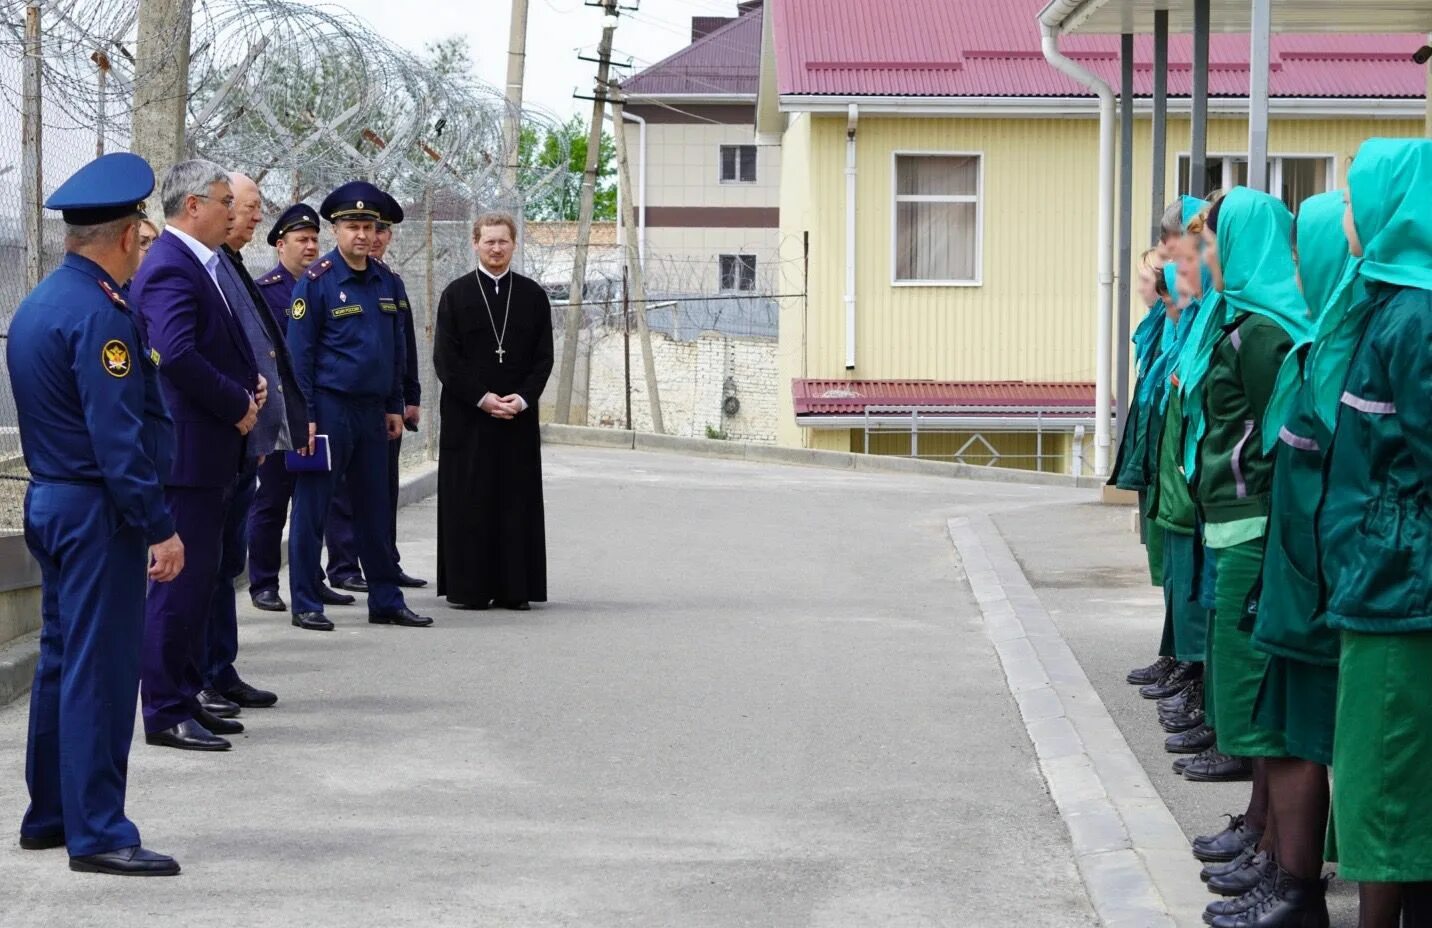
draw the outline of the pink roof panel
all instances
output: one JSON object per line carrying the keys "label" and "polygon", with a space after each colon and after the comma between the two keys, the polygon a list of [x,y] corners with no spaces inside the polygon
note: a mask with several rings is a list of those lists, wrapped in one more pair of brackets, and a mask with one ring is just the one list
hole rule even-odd
{"label": "pink roof panel", "polygon": [[920,407],[929,406],[1037,409],[1049,414],[1085,414],[1095,406],[1095,385],[1091,383],[1015,382],[967,382],[912,380],[842,380],[796,379],[791,383],[796,415],[814,415],[863,414],[867,407],[880,406]]}

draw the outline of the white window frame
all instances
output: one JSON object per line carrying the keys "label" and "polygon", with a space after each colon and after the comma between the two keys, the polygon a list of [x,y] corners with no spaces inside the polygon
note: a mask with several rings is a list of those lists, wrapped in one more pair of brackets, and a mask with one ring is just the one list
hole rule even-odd
{"label": "white window frame", "polygon": [[[757,183],[760,175],[759,166],[759,146],[740,143],[718,143],[718,183],[722,185],[753,185]],[[736,178],[727,180],[724,175],[724,151],[727,147],[737,149],[736,162]],[[753,177],[749,180],[741,180],[740,175],[741,158],[740,150],[748,148],[753,150],[752,171]]]}
{"label": "white window frame", "polygon": [[[1279,151],[1268,153],[1269,187],[1273,190],[1281,190],[1283,178],[1283,159],[1306,160],[1323,160],[1326,166],[1325,187],[1328,192],[1340,189],[1337,166],[1337,155],[1333,153],[1308,153]],[[1232,159],[1248,160],[1247,152],[1210,152],[1205,156],[1208,161],[1219,159],[1222,163],[1222,182],[1219,189],[1226,191],[1235,187]],[[1189,159],[1191,168],[1191,151],[1181,151],[1175,157],[1173,174],[1176,187],[1182,160]]]}
{"label": "white window frame", "polygon": [[[897,288],[928,287],[963,288],[983,287],[984,200],[986,156],[983,151],[958,151],[901,149],[892,151],[890,161],[891,194],[890,235],[890,285]],[[898,278],[899,257],[898,246],[899,238],[898,205],[903,202],[939,202],[962,203],[975,202],[975,238],[974,277],[966,280],[902,280]],[[934,157],[973,158],[977,160],[976,191],[974,195],[899,195],[898,190],[898,161],[900,157]]]}
{"label": "white window frame", "polygon": [[[759,289],[757,275],[759,264],[759,254],[735,252],[731,253],[722,252],[717,254],[718,260],[718,292],[724,294],[752,294],[757,293]],[[722,286],[722,260],[728,257],[733,258],[737,263],[736,272],[734,276],[736,287],[727,289]],[[740,259],[750,257],[751,289],[744,289],[740,288],[740,268],[746,264]]]}

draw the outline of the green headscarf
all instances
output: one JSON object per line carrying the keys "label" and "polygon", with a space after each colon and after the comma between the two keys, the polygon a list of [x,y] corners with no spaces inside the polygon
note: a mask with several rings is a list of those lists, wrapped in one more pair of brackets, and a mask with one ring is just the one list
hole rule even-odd
{"label": "green headscarf", "polygon": [[[1305,299],[1320,335],[1330,323],[1335,326],[1352,306],[1364,299],[1365,291],[1357,274],[1357,261],[1351,256],[1342,223],[1345,201],[1342,191],[1331,191],[1307,199],[1301,204],[1296,220],[1299,274]],[[1279,433],[1287,420],[1298,392],[1305,379],[1305,360],[1294,350],[1284,360],[1265,416],[1262,433],[1264,453],[1268,453],[1276,445]],[[1333,401],[1335,411],[1337,399],[1335,394]]]}
{"label": "green headscarf", "polygon": [[1355,267],[1355,278],[1343,282],[1348,292],[1333,296],[1353,304],[1351,309],[1342,313],[1326,312],[1321,321],[1317,338],[1307,362],[1306,377],[1314,382],[1315,408],[1327,427],[1335,428],[1337,408],[1349,365],[1368,320],[1371,304],[1357,292],[1363,279],[1432,291],[1432,225],[1428,221],[1428,207],[1432,202],[1432,139],[1371,139],[1364,142],[1348,173],[1348,191],[1356,230],[1365,256]]}

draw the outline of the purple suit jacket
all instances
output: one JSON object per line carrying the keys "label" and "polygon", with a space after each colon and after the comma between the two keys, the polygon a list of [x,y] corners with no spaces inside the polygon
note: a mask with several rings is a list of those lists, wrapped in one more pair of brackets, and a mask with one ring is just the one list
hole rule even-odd
{"label": "purple suit jacket", "polygon": [[208,274],[184,242],[167,230],[154,242],[130,286],[130,298],[146,346],[157,353],[163,391],[175,428],[175,459],[168,485],[194,487],[222,487],[233,483],[243,462],[245,440],[234,425],[246,414],[251,393],[257,389],[257,369],[248,340]]}

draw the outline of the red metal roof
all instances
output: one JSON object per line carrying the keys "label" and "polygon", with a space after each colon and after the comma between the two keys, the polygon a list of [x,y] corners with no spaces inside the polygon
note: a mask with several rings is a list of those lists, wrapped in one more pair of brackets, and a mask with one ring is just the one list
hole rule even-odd
{"label": "red metal roof", "polygon": [[[1050,67],[1041,54],[1036,17],[1048,0],[881,0],[878,4],[853,0],[770,0],[774,17],[779,93],[785,95],[1007,96],[1090,96],[1088,89]],[[1420,98],[1426,93],[1426,68],[1412,61],[1411,53],[1426,41],[1419,35],[1278,35],[1273,36],[1270,93],[1275,97]],[[1248,93],[1249,37],[1216,33],[1211,38],[1209,87],[1212,96],[1241,97]],[[1117,87],[1119,80],[1119,38],[1074,36],[1060,39],[1064,52]],[[1186,97],[1191,91],[1192,37],[1181,35],[1170,39],[1169,94]],[[1152,37],[1136,38],[1136,94],[1152,94]]]}
{"label": "red metal roof", "polygon": [[762,14],[758,7],[697,40],[687,47],[626,80],[621,85],[627,93],[658,96],[673,94],[723,94],[753,96],[757,93],[759,78]]}
{"label": "red metal roof", "polygon": [[1036,409],[1053,414],[1064,411],[1070,414],[1085,413],[1095,406],[1095,385],[1090,383],[992,382],[967,382],[912,380],[842,380],[796,379],[791,383],[796,415],[863,414],[868,406],[899,406],[1016,407]]}

